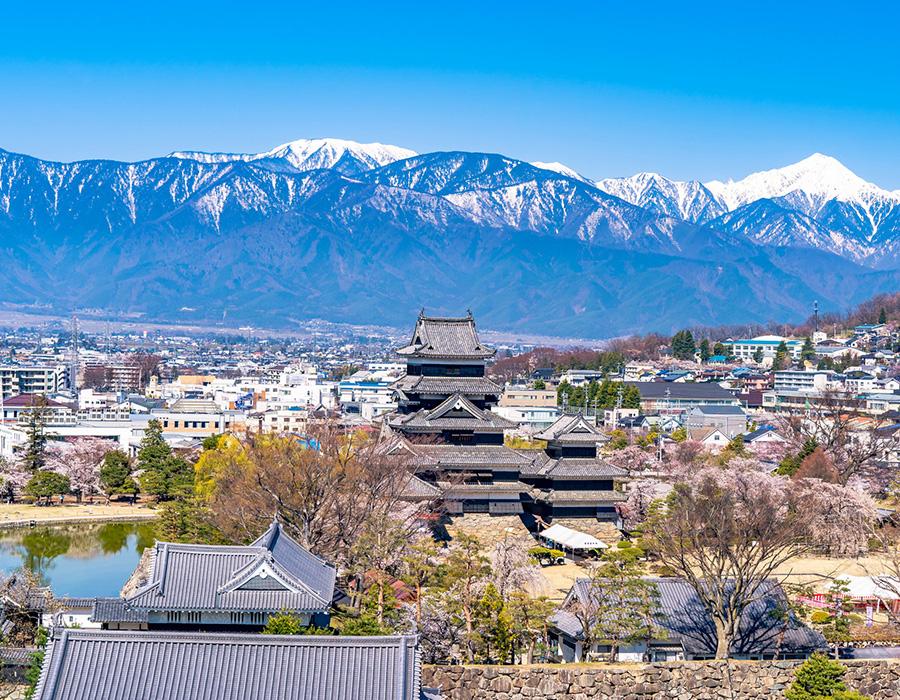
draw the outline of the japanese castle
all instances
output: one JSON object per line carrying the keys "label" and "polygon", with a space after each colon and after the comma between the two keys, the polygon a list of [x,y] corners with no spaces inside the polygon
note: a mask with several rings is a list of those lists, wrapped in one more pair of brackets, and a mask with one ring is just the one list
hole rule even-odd
{"label": "japanese castle", "polygon": [[592,522],[615,523],[618,519],[616,504],[626,499],[620,487],[628,473],[598,458],[597,446],[607,438],[580,414],[563,416],[536,438],[547,441],[546,450],[515,450],[504,445],[504,432],[518,427],[490,409],[497,404],[503,388],[485,376],[486,363],[496,352],[481,342],[471,313],[461,318],[426,317],[423,312],[418,318],[409,343],[396,351],[406,361],[407,373],[392,386],[398,397],[398,411],[387,419],[388,429],[397,439],[390,449],[394,453],[407,452],[417,476],[424,484],[417,490],[432,499],[439,492],[446,511],[453,517],[476,512],[497,515],[532,514],[545,522],[577,520],[573,527],[584,527]]}

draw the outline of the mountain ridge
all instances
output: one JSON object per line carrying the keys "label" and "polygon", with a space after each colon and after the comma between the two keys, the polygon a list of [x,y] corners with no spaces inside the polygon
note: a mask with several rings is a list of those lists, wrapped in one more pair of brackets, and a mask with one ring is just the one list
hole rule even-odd
{"label": "mountain ridge", "polygon": [[899,284],[900,209],[882,196],[874,235],[866,230],[875,204],[829,200],[808,214],[790,193],[743,204],[729,211],[705,185],[673,182],[657,174],[592,182],[553,163],[532,164],[499,154],[452,151],[420,154],[399,147],[322,139],[293,141],[260,154],[204,154],[190,151],[134,163],[100,160],[57,163],[0,150],[0,248],[11,262],[0,300],[15,303],[45,301],[58,311],[87,306],[174,320],[196,320],[200,314],[283,324],[300,317],[402,322],[401,315],[424,304],[448,311],[471,306],[496,328],[537,331],[603,337],[644,330],[668,330],[685,322],[708,323],[805,317],[812,300],[839,310]]}

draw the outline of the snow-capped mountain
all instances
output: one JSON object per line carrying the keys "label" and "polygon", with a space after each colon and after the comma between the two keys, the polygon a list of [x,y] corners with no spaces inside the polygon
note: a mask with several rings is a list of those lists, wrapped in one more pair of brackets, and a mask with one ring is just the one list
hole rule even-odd
{"label": "snow-capped mountain", "polygon": [[363,144],[352,141],[330,138],[321,139],[302,139],[289,142],[262,153],[253,154],[213,153],[194,151],[179,151],[171,153],[169,157],[193,160],[205,163],[221,163],[238,161],[251,162],[263,162],[272,165],[282,164],[298,172],[319,169],[333,169],[348,175],[353,175],[397,161],[417,155],[414,151],[400,147],[378,143]]}
{"label": "snow-capped mountain", "polygon": [[862,179],[834,158],[820,154],[814,154],[797,163],[781,168],[755,173],[737,181],[686,182],[674,181],[653,173],[641,173],[628,178],[614,178],[597,181],[596,186],[604,191],[651,210],[745,237],[749,240],[768,245],[812,247],[831,251],[871,265],[892,265],[900,244],[900,191],[888,191]]}
{"label": "snow-capped mountain", "polygon": [[[681,325],[805,317],[813,298],[838,310],[900,283],[900,208],[897,195],[864,182],[831,159],[819,157],[732,183],[677,182],[653,173],[593,182],[559,163],[529,163],[497,154],[456,152],[419,154],[400,147],[322,139],[294,141],[261,154],[181,152],[136,163],[95,160],[60,164],[0,150],[0,245],[5,261],[0,303],[43,303],[59,313],[86,306],[173,320],[243,319],[254,324],[284,325],[292,318],[316,317],[355,322],[403,323],[423,305],[449,312],[472,306],[493,327],[597,337]],[[183,308],[201,308],[206,317],[183,317]]]}
{"label": "snow-capped mountain", "polygon": [[599,189],[638,206],[650,209],[658,213],[696,223],[705,223],[720,215],[726,211],[721,201],[704,185],[695,181],[673,181],[655,173],[639,173],[629,178],[612,178],[601,180],[595,183]]}
{"label": "snow-capped mountain", "polygon": [[549,171],[590,184],[593,184],[590,179],[580,174],[573,169],[559,162],[545,162],[535,161],[530,164],[540,169]]}

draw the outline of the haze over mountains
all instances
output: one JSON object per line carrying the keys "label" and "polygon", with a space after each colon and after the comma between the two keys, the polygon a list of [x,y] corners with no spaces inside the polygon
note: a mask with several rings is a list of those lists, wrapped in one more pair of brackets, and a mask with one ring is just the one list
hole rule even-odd
{"label": "haze over mountains", "polygon": [[300,319],[403,325],[423,304],[432,312],[457,312],[471,307],[483,326],[505,330],[599,338],[646,330],[666,330],[696,323],[714,324],[805,318],[814,299],[825,309],[845,309],[876,293],[896,290],[900,281],[900,191],[889,192],[862,180],[833,158],[816,154],[796,164],[725,183],[677,182],[652,173],[593,181],[558,163],[528,163],[497,154],[454,152],[419,154],[400,147],[327,139],[293,141],[261,154],[181,152],[136,163],[97,160],[58,164],[0,150],[0,248],[5,259],[0,301],[63,313],[91,307],[113,315],[138,312],[157,320],[204,322],[222,320],[283,328]]}

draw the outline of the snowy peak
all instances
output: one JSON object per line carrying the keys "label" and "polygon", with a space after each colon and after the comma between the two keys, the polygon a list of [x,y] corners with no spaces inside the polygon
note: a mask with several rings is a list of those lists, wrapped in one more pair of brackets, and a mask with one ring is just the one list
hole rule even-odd
{"label": "snowy peak", "polygon": [[364,144],[352,141],[331,138],[301,139],[282,144],[266,152],[254,154],[212,153],[193,151],[182,151],[170,153],[170,157],[197,161],[207,163],[216,163],[240,161],[284,165],[297,171],[306,171],[318,169],[335,169],[349,175],[356,174],[417,155],[414,151],[400,147],[378,143]]}
{"label": "snowy peak", "polygon": [[723,213],[724,209],[708,189],[698,181],[674,181],[652,172],[643,172],[627,178],[608,178],[594,183],[599,189],[622,199],[632,204],[650,209],[656,213],[697,223],[703,223]]}
{"label": "snowy peak", "polygon": [[558,162],[544,162],[536,161],[529,163],[534,167],[552,172],[584,182],[589,184],[593,184],[591,180],[583,176],[570,167]]}
{"label": "snowy peak", "polygon": [[880,197],[894,198],[895,194],[882,189],[862,179],[835,158],[820,153],[816,153],[787,167],[754,173],[738,181],[712,181],[705,185],[729,210],[760,199],[775,199],[797,193],[804,195],[793,199],[806,199],[810,209],[816,209],[828,201],[835,199],[846,202],[861,202]]}

